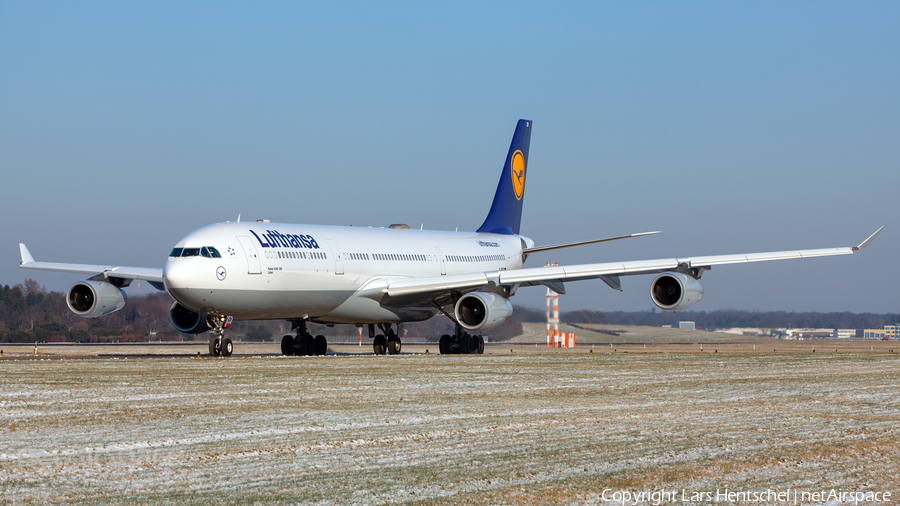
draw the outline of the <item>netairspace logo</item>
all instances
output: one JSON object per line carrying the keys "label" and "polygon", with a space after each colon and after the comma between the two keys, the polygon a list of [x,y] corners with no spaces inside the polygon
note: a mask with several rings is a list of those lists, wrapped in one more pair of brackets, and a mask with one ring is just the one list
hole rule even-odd
{"label": "netairspace logo", "polygon": [[892,493],[888,491],[847,491],[840,489],[828,489],[813,491],[796,489],[755,491],[737,491],[724,488],[713,491],[692,491],[685,489],[637,490],[604,489],[601,496],[602,502],[615,504],[636,506],[642,504],[649,504],[653,506],[660,506],[664,504],[729,503],[750,504],[754,503],[767,504],[801,505],[813,503],[866,504],[891,503]]}

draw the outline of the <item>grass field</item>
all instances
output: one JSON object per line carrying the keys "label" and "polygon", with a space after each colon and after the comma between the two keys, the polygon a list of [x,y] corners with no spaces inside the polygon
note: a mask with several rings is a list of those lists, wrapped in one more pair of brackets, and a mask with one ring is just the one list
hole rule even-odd
{"label": "grass field", "polygon": [[[602,504],[603,490],[713,492],[726,487],[733,491],[796,490],[888,491],[900,498],[900,412],[898,355],[880,348],[833,351],[788,348],[770,353],[739,344],[720,351],[633,346],[613,353],[606,349],[546,350],[489,348],[483,356],[402,355],[398,356],[344,355],[317,357],[244,356],[227,359],[189,358],[193,351],[170,347],[184,356],[149,359],[109,358],[0,361],[0,504],[133,503],[499,504]],[[716,503],[701,499],[685,502],[679,504]]]}

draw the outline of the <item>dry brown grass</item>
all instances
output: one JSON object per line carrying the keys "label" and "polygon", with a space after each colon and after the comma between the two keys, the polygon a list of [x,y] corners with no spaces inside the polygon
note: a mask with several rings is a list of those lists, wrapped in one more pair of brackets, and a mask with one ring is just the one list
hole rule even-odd
{"label": "dry brown grass", "polygon": [[674,352],[589,353],[577,349],[553,351],[475,356],[425,356],[233,357],[229,360],[185,358],[0,361],[0,502],[170,503],[479,504],[600,504],[603,489],[758,490],[768,488],[891,490],[898,496],[895,477],[900,475],[900,402],[896,393],[899,356],[883,350],[822,353],[807,351],[690,353],[690,348]]}

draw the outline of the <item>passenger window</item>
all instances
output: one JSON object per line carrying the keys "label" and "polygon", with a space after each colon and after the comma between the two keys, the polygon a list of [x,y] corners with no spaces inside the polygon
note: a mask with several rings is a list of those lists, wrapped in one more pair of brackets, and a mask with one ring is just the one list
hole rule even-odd
{"label": "passenger window", "polygon": [[181,256],[183,248],[174,248],[170,254],[171,255],[168,256],[177,258]]}

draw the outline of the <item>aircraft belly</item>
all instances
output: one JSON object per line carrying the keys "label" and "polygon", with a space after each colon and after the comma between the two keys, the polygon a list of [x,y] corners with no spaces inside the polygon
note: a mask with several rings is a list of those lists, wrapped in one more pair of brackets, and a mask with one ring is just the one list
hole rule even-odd
{"label": "aircraft belly", "polygon": [[300,318],[306,315],[313,318],[326,313],[339,306],[353,294],[354,290],[278,290],[219,289],[204,292],[201,300],[197,300],[196,304],[203,313],[215,312],[231,316],[239,320],[266,319],[289,319]]}
{"label": "aircraft belly", "polygon": [[351,296],[340,306],[317,319],[322,322],[343,323],[365,323],[402,322],[425,321],[435,316],[439,312],[433,307],[428,306],[416,307],[384,307],[376,301],[366,297]]}

